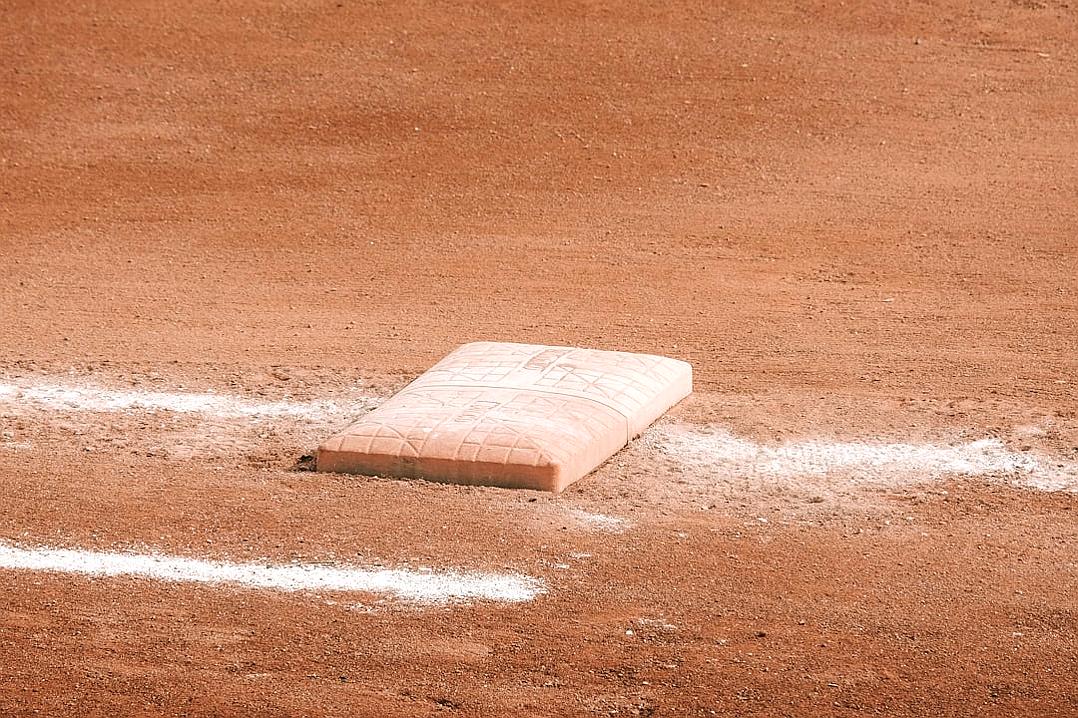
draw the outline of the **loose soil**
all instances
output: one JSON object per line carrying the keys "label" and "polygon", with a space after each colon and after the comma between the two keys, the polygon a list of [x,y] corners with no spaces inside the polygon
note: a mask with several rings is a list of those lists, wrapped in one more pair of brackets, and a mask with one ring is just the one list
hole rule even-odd
{"label": "loose soil", "polygon": [[[316,416],[212,416],[144,406],[118,410],[0,401],[0,540],[32,545],[161,552],[210,559],[380,564],[517,572],[544,580],[549,593],[525,604],[411,605],[375,595],[316,595],[0,570],[0,713],[7,715],[411,716],[415,715],[1078,716],[1078,493],[1030,489],[1009,472],[912,476],[903,471],[762,474],[711,456],[718,435],[773,448],[807,441],[960,445],[989,438],[1072,472],[1078,452],[1078,9],[1064,2],[640,3],[190,2],[164,6],[142,0],[77,5],[9,0],[0,12],[0,385],[29,383],[344,406]],[[630,447],[561,496],[312,473],[303,457],[323,438],[465,342],[481,338],[667,354],[693,363],[698,392]]]}

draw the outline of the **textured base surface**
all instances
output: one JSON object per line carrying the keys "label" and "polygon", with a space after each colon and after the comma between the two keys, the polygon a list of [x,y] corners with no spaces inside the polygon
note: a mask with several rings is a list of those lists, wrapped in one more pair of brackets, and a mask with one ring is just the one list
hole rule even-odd
{"label": "textured base surface", "polygon": [[318,447],[318,470],[422,478],[447,482],[560,491],[601,464],[691,391],[692,373],[689,363],[653,355],[510,343],[478,342],[461,346],[377,409]]}

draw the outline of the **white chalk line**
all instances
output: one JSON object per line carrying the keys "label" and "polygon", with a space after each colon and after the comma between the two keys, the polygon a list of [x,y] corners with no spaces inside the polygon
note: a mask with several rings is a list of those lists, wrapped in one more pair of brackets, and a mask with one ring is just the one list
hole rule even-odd
{"label": "white chalk line", "polygon": [[413,603],[448,603],[480,600],[515,603],[527,602],[546,592],[543,582],[535,578],[518,574],[394,568],[372,568],[310,564],[281,565],[214,561],[151,553],[106,552],[48,547],[26,547],[0,540],[0,569],[39,571],[99,577],[133,577],[161,581],[233,586],[289,592],[357,592],[382,594]]}
{"label": "white chalk line", "polygon": [[[799,478],[843,475],[863,484],[913,483],[949,476],[1005,476],[1011,484],[1047,491],[1078,491],[1078,464],[1034,451],[1015,452],[995,437],[953,444],[896,442],[838,441],[808,438],[769,446],[738,437],[722,428],[661,425],[645,434],[644,443],[654,445],[681,465],[724,472],[731,477],[753,477],[787,482]],[[309,432],[348,421],[379,403],[380,397],[362,396],[348,403],[329,400],[297,401],[293,400],[263,401],[233,395],[213,393],[115,389],[77,382],[25,378],[0,382],[0,408],[16,414],[32,411],[64,413],[149,412],[161,411],[216,420],[247,422],[273,419],[296,422]],[[625,519],[581,512],[576,520],[597,530],[620,531],[626,527]],[[9,450],[27,449],[27,444],[10,442],[2,447]]]}
{"label": "white chalk line", "polygon": [[600,513],[596,513],[576,508],[568,508],[565,513],[571,518],[585,527],[596,531],[610,533],[622,533],[633,525],[629,520],[624,518]]}
{"label": "white chalk line", "polygon": [[1013,451],[996,437],[948,444],[901,442],[897,443],[814,439],[796,440],[773,445],[763,444],[739,437],[722,428],[696,429],[675,425],[656,426],[644,440],[680,465],[734,478],[752,478],[789,482],[808,477],[846,477],[863,484],[911,484],[953,476],[980,477],[1000,477],[1017,486],[1046,491],[1078,491],[1078,464],[1037,451]]}
{"label": "white chalk line", "polygon": [[[182,414],[197,414],[223,419],[278,418],[312,420],[322,420],[355,411],[356,405],[325,400],[305,401],[284,400],[276,401],[260,401],[232,395],[203,392],[197,393],[154,391],[130,389],[114,389],[86,384],[49,382],[25,380],[17,382],[0,382],[0,406],[15,409],[28,406],[42,410],[97,413],[137,411],[164,411]],[[363,397],[360,403],[377,402],[376,397]]]}

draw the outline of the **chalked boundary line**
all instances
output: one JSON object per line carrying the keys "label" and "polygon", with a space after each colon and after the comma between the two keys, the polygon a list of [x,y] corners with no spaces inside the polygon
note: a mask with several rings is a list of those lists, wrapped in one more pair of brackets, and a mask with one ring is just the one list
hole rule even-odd
{"label": "chalked boundary line", "polygon": [[543,582],[538,579],[514,573],[491,573],[441,569],[379,568],[342,565],[306,564],[237,563],[167,555],[159,553],[106,552],[65,548],[26,546],[0,541],[0,570],[31,571],[67,574],[98,578],[128,577],[167,582],[193,583],[290,592],[350,592],[380,594],[413,603],[450,603],[485,601],[516,603],[527,602],[546,592]]}

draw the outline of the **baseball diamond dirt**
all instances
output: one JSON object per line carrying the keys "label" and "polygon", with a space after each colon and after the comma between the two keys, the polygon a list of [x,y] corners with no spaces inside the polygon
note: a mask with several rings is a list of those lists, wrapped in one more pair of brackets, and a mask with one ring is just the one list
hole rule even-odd
{"label": "baseball diamond dirt", "polygon": [[[1078,4],[1053,0],[901,2],[363,2],[332,0],[59,3],[4,0],[0,18],[0,716],[566,716],[1078,716]],[[605,464],[560,494],[313,472],[313,450],[462,344],[479,339],[657,354],[691,363],[695,392]]]}

